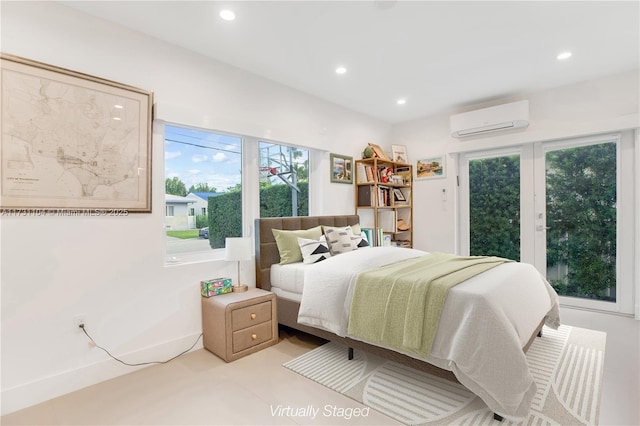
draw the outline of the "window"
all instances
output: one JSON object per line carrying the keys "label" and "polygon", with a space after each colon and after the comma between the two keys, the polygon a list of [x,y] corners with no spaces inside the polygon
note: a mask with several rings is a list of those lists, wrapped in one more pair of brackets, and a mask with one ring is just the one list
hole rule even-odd
{"label": "window", "polygon": [[302,148],[278,144],[271,142],[259,141],[260,183],[260,217],[308,216],[309,212],[309,151]]}
{"label": "window", "polygon": [[174,206],[165,206],[166,210],[165,215],[168,216],[174,216]]}
{"label": "window", "polygon": [[533,143],[501,150],[468,153],[460,155],[460,245],[462,254],[481,255],[497,255],[533,264],[560,294],[562,305],[624,313],[633,313],[633,245],[622,235],[635,227],[633,181],[619,177],[633,175],[633,136],[629,133],[597,136],[568,140]]}
{"label": "window", "polygon": [[242,236],[242,149],[243,141],[240,136],[171,125],[165,125],[165,203],[171,201],[176,207],[167,205],[167,216],[171,216],[171,220],[165,219],[166,237],[166,254],[172,255],[196,252],[224,247],[225,237]]}

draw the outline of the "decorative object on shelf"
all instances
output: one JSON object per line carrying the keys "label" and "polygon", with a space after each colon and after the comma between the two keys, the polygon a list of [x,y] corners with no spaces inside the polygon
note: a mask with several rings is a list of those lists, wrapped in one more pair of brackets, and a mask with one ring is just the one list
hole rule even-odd
{"label": "decorative object on shelf", "polygon": [[401,177],[403,181],[399,183],[403,184],[408,185],[411,183],[412,179],[412,175],[411,166],[399,166],[397,167],[396,168],[396,175]]}
{"label": "decorative object on shelf", "polygon": [[362,156],[363,159],[372,158],[374,155],[372,147],[369,145],[367,145],[363,151]]}
{"label": "decorative object on shelf", "polygon": [[405,223],[403,219],[398,219],[397,222],[397,230],[402,231],[406,231],[410,230],[410,226],[409,225]]}
{"label": "decorative object on shelf", "polygon": [[210,280],[201,281],[201,295],[204,297],[210,297],[231,292],[232,290],[232,282],[231,278],[215,278]]}
{"label": "decorative object on shelf", "polygon": [[394,162],[408,164],[408,159],[407,150],[405,145],[398,145],[392,144],[392,158]]}
{"label": "decorative object on shelf", "polygon": [[373,157],[378,158],[382,160],[391,161],[384,151],[379,145],[371,143],[367,144],[370,146],[373,152]]}
{"label": "decorative object on shelf", "polygon": [[248,287],[249,286],[240,284],[240,261],[250,260],[252,256],[252,252],[251,239],[243,237],[227,237],[225,240],[225,260],[230,261],[236,261],[237,263],[238,272],[236,284],[232,286],[232,292],[242,292],[247,291]]}
{"label": "decorative object on shelf", "polygon": [[125,216],[131,213],[151,213],[151,154],[153,93],[134,87],[12,55],[0,54],[1,88],[2,97],[0,119],[3,124],[0,142],[2,175],[0,201],[0,210],[26,210],[37,214],[58,213],[62,215],[101,216]]}
{"label": "decorative object on shelf", "polygon": [[445,177],[446,175],[445,156],[435,156],[419,160],[417,160],[416,169],[416,178],[420,179],[439,178]]}
{"label": "decorative object on shelf", "polygon": [[332,183],[340,183],[353,184],[353,158],[351,157],[330,153],[330,159],[331,171],[330,169]]}
{"label": "decorative object on shelf", "polygon": [[395,201],[404,202],[408,201],[400,189],[396,188],[393,189],[395,200]]}

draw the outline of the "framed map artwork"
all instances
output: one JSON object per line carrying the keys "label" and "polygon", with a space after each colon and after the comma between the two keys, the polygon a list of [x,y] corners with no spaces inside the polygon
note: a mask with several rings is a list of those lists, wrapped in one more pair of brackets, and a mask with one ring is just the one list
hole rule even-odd
{"label": "framed map artwork", "polygon": [[151,150],[153,93],[119,83],[10,55],[0,54],[1,111],[0,116],[0,209],[4,214],[10,212],[27,214],[76,211],[80,214],[105,215],[122,215],[139,212],[151,212]]}

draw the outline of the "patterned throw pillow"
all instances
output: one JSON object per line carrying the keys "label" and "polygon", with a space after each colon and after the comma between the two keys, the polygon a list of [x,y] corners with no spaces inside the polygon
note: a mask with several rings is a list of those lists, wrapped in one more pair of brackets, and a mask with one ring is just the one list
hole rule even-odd
{"label": "patterned throw pillow", "polygon": [[353,238],[355,241],[357,247],[359,248],[370,247],[370,245],[365,234],[361,231],[360,235],[354,235]]}
{"label": "patterned throw pillow", "polygon": [[351,227],[330,227],[327,226],[323,227],[326,238],[331,254],[335,255],[351,251],[357,250],[358,247],[353,234]]}
{"label": "patterned throw pillow", "polygon": [[328,258],[332,257],[324,235],[318,240],[301,238],[299,236],[297,239],[302,255],[303,263],[308,264],[319,262]]}

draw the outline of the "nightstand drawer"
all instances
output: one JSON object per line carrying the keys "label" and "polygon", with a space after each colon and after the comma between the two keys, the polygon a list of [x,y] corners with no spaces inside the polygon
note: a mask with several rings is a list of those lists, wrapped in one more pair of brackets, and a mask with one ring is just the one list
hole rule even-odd
{"label": "nightstand drawer", "polygon": [[268,321],[272,320],[272,302],[270,301],[265,302],[243,308],[232,310],[232,330],[236,331]]}
{"label": "nightstand drawer", "polygon": [[272,339],[273,337],[272,331],[273,329],[272,322],[268,321],[233,333],[233,352],[236,353]]}

